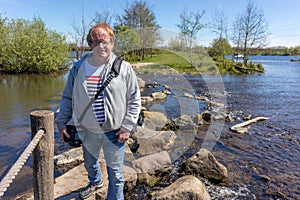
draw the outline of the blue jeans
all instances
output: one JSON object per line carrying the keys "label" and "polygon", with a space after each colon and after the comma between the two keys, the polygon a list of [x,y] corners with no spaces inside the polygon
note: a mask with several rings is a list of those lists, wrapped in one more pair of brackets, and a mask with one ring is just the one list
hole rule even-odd
{"label": "blue jeans", "polygon": [[124,149],[125,143],[120,143],[116,140],[119,138],[115,135],[117,131],[113,131],[102,134],[94,134],[90,132],[84,134],[82,149],[83,147],[84,165],[88,173],[88,178],[91,184],[100,182],[102,179],[102,174],[98,160],[100,155],[101,148],[103,148],[104,156],[106,163],[109,183],[108,187],[107,196],[107,200],[123,200],[124,198],[123,190],[124,186],[123,171],[124,153]]}

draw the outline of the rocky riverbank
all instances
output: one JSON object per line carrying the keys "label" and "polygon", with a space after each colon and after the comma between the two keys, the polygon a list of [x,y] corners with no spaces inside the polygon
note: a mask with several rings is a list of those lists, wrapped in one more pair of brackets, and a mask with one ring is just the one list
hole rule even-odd
{"label": "rocky riverbank", "polygon": [[[201,180],[205,179],[219,185],[226,185],[227,171],[226,167],[222,163],[218,162],[211,152],[204,148],[195,148],[193,153],[189,150],[192,146],[196,147],[194,141],[201,138],[201,129],[207,129],[212,119],[209,111],[192,115],[182,115],[175,119],[169,119],[164,113],[157,111],[149,111],[144,106],[141,115],[141,121],[136,130],[126,145],[124,173],[125,185],[125,195],[126,199],[212,199],[205,185]],[[57,168],[64,169],[68,166],[76,166],[77,170],[72,169],[57,179],[55,194],[56,198],[76,196],[80,189],[87,184],[86,178],[81,178],[86,181],[73,180],[79,173],[86,175],[82,165],[83,160],[81,148],[76,148],[55,157],[55,163]],[[142,96],[142,101],[143,105],[153,101],[156,102],[162,102],[170,95],[169,86],[163,85],[161,91],[155,91],[147,96]],[[98,191],[93,198],[100,199],[105,199],[107,187],[107,181],[105,181],[105,187]],[[76,183],[81,182],[80,187],[68,187],[64,189],[64,182],[68,180]],[[139,79],[139,84],[141,89],[147,87],[158,88],[159,84],[155,83],[147,86],[143,80]],[[100,158],[101,165],[105,173],[105,160]],[[191,98],[190,94],[185,94],[183,98]],[[208,104],[217,105],[207,99]],[[217,106],[225,106],[221,104]],[[75,175],[67,175],[71,173]],[[107,177],[106,173],[103,177]]]}
{"label": "rocky riverbank", "polygon": [[[125,193],[126,199],[143,199],[147,197],[149,199],[186,199],[190,197],[193,199],[210,199],[210,196],[205,186],[198,177],[203,177],[214,182],[225,183],[227,175],[227,169],[220,163],[216,159],[208,150],[202,148],[191,157],[180,161],[172,161],[171,155],[174,153],[170,149],[180,141],[176,141],[178,137],[173,131],[156,131],[140,127],[135,135],[134,139],[131,139],[126,146],[126,151],[124,171],[125,187]],[[82,162],[83,160],[81,148],[75,148],[68,151],[55,157],[56,165],[58,168],[80,164],[63,175],[56,179],[55,192],[55,197],[60,198],[61,196],[68,197],[75,196],[78,191],[87,184],[86,174]],[[106,186],[95,194],[95,198],[105,199]],[[139,191],[135,188],[142,185],[149,188],[152,192],[146,193],[143,191]],[[105,159],[99,158],[104,172],[104,177],[108,177],[105,171]],[[163,187],[168,182],[170,185]],[[160,188],[156,190],[150,188]],[[80,187],[75,187],[79,184]],[[107,180],[105,184],[107,187]]]}
{"label": "rocky riverbank", "polygon": [[[219,121],[230,120],[230,116],[225,113],[216,114],[216,110],[222,110],[224,104],[214,102],[205,97],[196,97],[188,93],[184,93],[182,98],[200,100],[205,101],[208,105],[208,109],[203,112],[190,115],[183,114],[175,119],[169,119],[164,112],[152,111],[143,106],[140,123],[126,145],[124,173],[125,185],[124,191],[126,199],[214,199],[215,193],[208,187],[212,184],[221,187],[226,185],[226,179],[228,175],[226,167],[216,159],[212,153],[207,149],[198,144],[200,140],[207,137],[207,131],[212,121],[217,120]],[[55,199],[77,199],[81,189],[88,184],[87,175],[83,165],[82,148],[73,148],[59,155],[55,156],[55,166],[63,174],[55,179]],[[164,102],[168,95],[175,95],[170,92],[170,86],[153,83],[146,85],[144,81],[139,78],[139,85],[142,90],[147,87],[154,91],[149,95],[142,97],[142,102],[144,106],[150,102]],[[101,156],[100,161],[104,177],[104,187],[95,193],[90,199],[105,199],[107,188],[107,179],[105,161]],[[210,135],[209,137],[218,137]]]}

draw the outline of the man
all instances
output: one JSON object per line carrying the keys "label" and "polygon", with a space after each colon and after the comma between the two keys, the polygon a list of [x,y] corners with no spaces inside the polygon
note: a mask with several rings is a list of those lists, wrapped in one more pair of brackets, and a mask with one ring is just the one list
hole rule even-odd
{"label": "man", "polygon": [[120,200],[124,199],[123,189],[124,183],[122,171],[124,158],[124,146],[126,141],[129,137],[132,130],[137,122],[140,111],[141,104],[140,93],[135,73],[131,66],[128,62],[123,61],[120,70],[119,75],[110,82],[103,92],[93,103],[87,110],[83,118],[81,116],[90,101],[106,79],[112,67],[112,64],[116,57],[112,51],[114,43],[114,32],[107,23],[97,23],[89,32],[87,40],[93,51],[74,64],[70,72],[67,83],[62,95],[62,100],[59,114],[57,115],[56,122],[62,138],[70,136],[66,130],[66,124],[72,119],[75,123],[81,125],[77,129],[83,143],[84,165],[88,173],[89,184],[80,194],[80,199],[85,199],[92,195],[95,190],[103,186],[102,174],[98,160],[100,153],[100,149],[103,148],[104,157],[106,162],[109,182],[107,196],[107,200],[116,199]]}

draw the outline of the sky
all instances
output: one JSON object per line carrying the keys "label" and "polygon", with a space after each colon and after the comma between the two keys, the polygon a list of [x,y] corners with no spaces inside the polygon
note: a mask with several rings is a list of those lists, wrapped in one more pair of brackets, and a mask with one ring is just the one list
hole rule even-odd
{"label": "sky", "polygon": [[[39,17],[44,21],[47,28],[66,35],[72,34],[74,31],[71,24],[74,20],[79,24],[83,14],[87,22],[91,22],[95,15],[96,11],[100,12],[104,10],[108,10],[114,15],[122,15],[124,11],[134,0],[0,0],[0,9],[1,17],[7,17],[10,19],[15,19],[22,18],[27,20],[31,20],[35,17]],[[145,0],[155,14],[157,23],[161,28],[175,33],[179,33],[179,29],[176,25],[180,23],[180,15],[184,9],[190,12],[205,11],[201,21],[205,24],[212,22],[212,18],[218,10],[222,9],[227,19],[228,27],[229,32],[233,31],[231,27],[238,14],[241,14],[246,8],[248,0]],[[268,46],[282,46],[291,47],[300,46],[300,11],[299,13],[300,4],[300,0],[253,0],[254,5],[261,9],[268,24],[268,30],[270,34],[269,39]],[[199,31],[197,36],[200,44],[208,47],[217,36],[210,28],[206,28]]]}

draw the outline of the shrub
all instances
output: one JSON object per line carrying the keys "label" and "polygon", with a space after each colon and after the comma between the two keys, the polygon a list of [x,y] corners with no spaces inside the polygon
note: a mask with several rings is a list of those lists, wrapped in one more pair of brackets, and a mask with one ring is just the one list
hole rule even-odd
{"label": "shrub", "polygon": [[0,73],[46,73],[59,71],[61,67],[67,63],[69,56],[69,48],[64,36],[62,36],[54,31],[46,29],[43,21],[39,18],[35,18],[31,21],[24,20],[24,19],[8,20],[8,18],[2,18],[0,14],[0,35],[2,36],[0,39]]}

